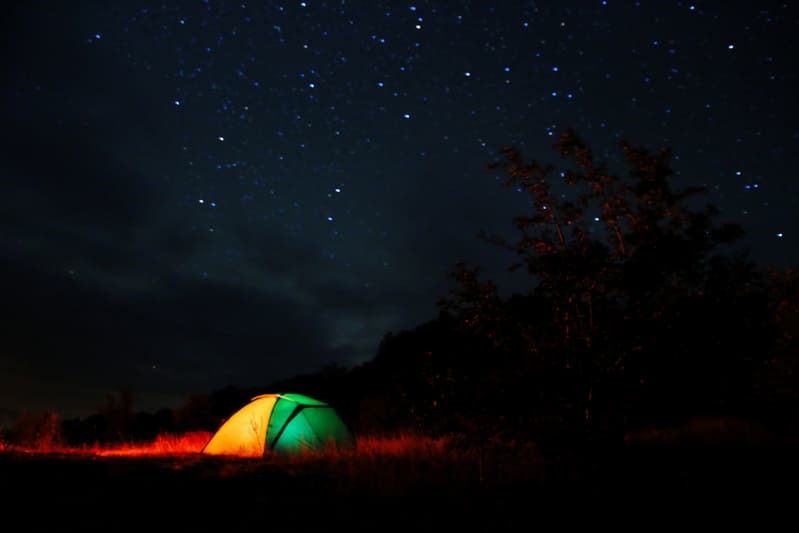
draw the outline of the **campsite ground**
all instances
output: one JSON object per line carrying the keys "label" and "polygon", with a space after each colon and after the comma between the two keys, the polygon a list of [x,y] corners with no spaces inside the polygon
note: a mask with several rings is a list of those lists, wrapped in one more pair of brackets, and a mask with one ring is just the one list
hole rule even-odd
{"label": "campsite ground", "polygon": [[528,449],[468,451],[453,451],[440,443],[428,444],[426,451],[354,454],[279,460],[221,459],[193,453],[130,456],[77,453],[35,453],[10,450],[0,451],[0,474],[4,521],[17,522],[24,531],[217,531],[271,530],[316,531],[343,528],[350,530],[421,530],[527,531],[547,517],[567,522],[606,518],[622,522],[645,510],[658,510],[658,518],[696,518],[696,511],[715,520],[757,516],[761,525],[793,509],[795,502],[796,446],[783,442],[706,445],[662,442],[631,445],[613,460],[569,461],[557,466],[545,464]]}

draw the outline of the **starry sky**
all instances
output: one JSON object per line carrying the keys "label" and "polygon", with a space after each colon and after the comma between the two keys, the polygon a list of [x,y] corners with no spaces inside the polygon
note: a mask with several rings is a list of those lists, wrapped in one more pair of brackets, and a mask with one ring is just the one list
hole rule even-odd
{"label": "starry sky", "polygon": [[793,2],[633,0],[464,1],[125,0],[5,3],[2,20],[3,85],[0,172],[0,285],[5,309],[0,350],[0,419],[46,410],[68,417],[94,413],[115,390],[132,390],[136,411],[181,406],[189,396],[229,386],[253,387],[332,364],[351,366],[372,358],[383,335],[412,327],[437,316],[436,302],[450,287],[447,274],[460,259],[478,265],[501,285],[516,286],[504,269],[513,258],[477,237],[481,230],[513,237],[512,217],[525,212],[527,201],[484,168],[506,144],[518,147],[526,158],[559,163],[551,147],[560,131],[573,127],[617,173],[624,173],[619,142],[674,150],[675,186],[704,185],[722,220],[742,224],[752,256],[761,264],[782,267],[799,263],[796,158],[798,150],[796,59],[799,9]]}

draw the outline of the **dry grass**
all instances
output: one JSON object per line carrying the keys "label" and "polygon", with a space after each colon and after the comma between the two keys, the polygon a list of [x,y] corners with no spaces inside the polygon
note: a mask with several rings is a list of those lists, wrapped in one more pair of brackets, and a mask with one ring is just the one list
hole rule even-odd
{"label": "dry grass", "polygon": [[[30,446],[20,446],[0,441],[0,451],[10,451],[24,453],[112,456],[174,456],[199,454],[213,434],[205,431],[196,431],[183,434],[169,434],[159,435],[154,441],[146,443],[125,443],[107,446],[91,445],[72,447],[43,442]],[[446,454],[447,439],[403,433],[389,436],[365,436],[358,439],[356,447],[340,449],[330,448],[307,452],[300,455],[276,457],[273,459],[300,462],[325,458],[335,460],[384,456],[425,456]]]}
{"label": "dry grass", "polygon": [[177,456],[198,453],[211,436],[210,432],[192,432],[180,435],[160,435],[151,443],[133,443],[104,446],[98,444],[80,446],[76,447],[54,444],[49,441],[45,441],[32,445],[17,445],[0,442],[0,451],[13,452],[27,454],[41,454],[103,456]]}
{"label": "dry grass", "polygon": [[43,454],[72,457],[76,459],[93,457],[158,460],[172,469],[197,468],[210,475],[227,478],[257,475],[266,471],[276,471],[291,477],[308,477],[320,480],[347,479],[351,481],[347,488],[357,490],[363,486],[378,485],[387,490],[401,490],[422,480],[438,483],[458,482],[479,483],[517,479],[540,479],[543,475],[543,462],[535,449],[518,447],[479,449],[456,446],[447,439],[407,433],[388,435],[368,435],[359,437],[355,447],[342,449],[330,448],[293,455],[273,455],[257,459],[233,457],[206,456],[200,452],[212,434],[207,432],[193,432],[181,435],[161,435],[151,443],[102,446],[70,447],[46,445],[39,447],[22,447],[5,445],[0,450],[28,455]]}
{"label": "dry grass", "polygon": [[210,432],[199,431],[178,435],[159,435],[152,443],[140,444],[121,445],[110,447],[96,447],[87,451],[100,456],[180,456],[200,453],[203,447],[212,436]]}
{"label": "dry grass", "polygon": [[[212,456],[199,453],[210,435],[194,433],[185,435],[163,435],[151,443],[108,447],[6,449],[0,456],[0,477],[7,486],[18,487],[9,507],[22,507],[39,496],[42,485],[55,497],[59,512],[49,512],[45,518],[55,523],[42,529],[68,531],[143,531],[154,528],[196,532],[263,528],[265,518],[270,528],[297,531],[319,531],[331,529],[398,531],[425,524],[444,530],[460,529],[460,523],[475,531],[510,530],[503,525],[518,525],[519,516],[509,514],[506,505],[516,495],[520,486],[539,492],[537,456],[519,448],[504,451],[495,446],[482,453],[446,439],[406,433],[358,436],[354,448],[252,458]],[[523,475],[528,483],[506,483]],[[474,527],[481,520],[492,527]]]}

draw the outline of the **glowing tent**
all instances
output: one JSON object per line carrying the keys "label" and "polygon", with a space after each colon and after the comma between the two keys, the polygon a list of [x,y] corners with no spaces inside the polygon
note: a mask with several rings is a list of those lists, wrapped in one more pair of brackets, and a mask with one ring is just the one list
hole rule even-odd
{"label": "glowing tent", "polygon": [[230,416],[219,428],[204,447],[201,453],[215,455],[231,455],[247,457],[262,457],[271,453],[290,454],[319,450],[327,446],[348,447],[354,444],[353,436],[333,407],[326,403],[300,394],[265,394],[253,397],[247,404]]}

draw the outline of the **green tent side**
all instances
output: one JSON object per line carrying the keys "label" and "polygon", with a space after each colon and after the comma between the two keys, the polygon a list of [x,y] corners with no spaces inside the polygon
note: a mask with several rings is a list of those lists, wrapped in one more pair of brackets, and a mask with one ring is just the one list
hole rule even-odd
{"label": "green tent side", "polygon": [[304,406],[314,406],[329,407],[329,405],[319,400],[309,397],[305,395],[293,393],[288,393],[277,395],[282,398],[291,400],[295,402]]}

